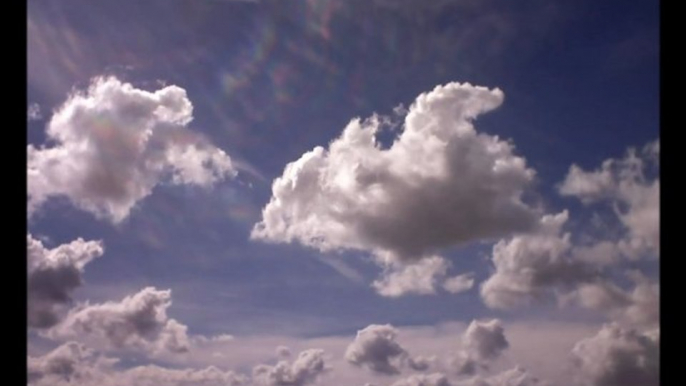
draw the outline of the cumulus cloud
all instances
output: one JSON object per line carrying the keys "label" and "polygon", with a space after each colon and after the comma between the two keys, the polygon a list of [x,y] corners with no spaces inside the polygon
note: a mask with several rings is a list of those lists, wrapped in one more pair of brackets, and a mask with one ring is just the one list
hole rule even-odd
{"label": "cumulus cloud", "polygon": [[481,285],[481,295],[487,306],[494,308],[508,308],[528,303],[547,294],[549,290],[561,286],[573,286],[593,277],[592,267],[571,255],[573,251],[569,233],[562,233],[562,228],[568,218],[568,212],[564,211],[558,214],[542,216],[537,232],[519,235],[498,242],[493,248],[492,259],[496,271]]}
{"label": "cumulus cloud", "polygon": [[170,386],[239,386],[248,384],[247,377],[236,374],[231,371],[224,371],[212,366],[202,369],[173,369],[152,365],[134,367],[126,370],[118,371],[112,366],[119,360],[103,356],[77,342],[69,342],[60,346],[51,352],[41,357],[28,357],[28,384],[34,386],[57,386],[68,385],[91,386],[157,386],[161,385]]}
{"label": "cumulus cloud", "polygon": [[575,345],[572,351],[573,361],[579,370],[583,381],[592,386],[659,386],[659,332],[641,333],[632,329],[625,329],[614,323],[603,326],[595,336],[582,340]]}
{"label": "cumulus cloud", "polygon": [[158,290],[152,287],[148,287],[133,295],[128,296],[119,302],[108,302],[94,305],[86,304],[71,310],[62,322],[48,331],[47,335],[52,338],[61,339],[66,339],[78,337],[95,341],[114,349],[131,348],[148,350],[154,353],[163,352],[181,353],[189,350],[189,339],[187,335],[187,327],[168,317],[166,311],[171,304],[171,290]]}
{"label": "cumulus cloud", "polygon": [[345,359],[353,365],[366,368],[375,373],[390,375],[399,374],[402,367],[408,367],[413,369],[422,371],[428,369],[429,365],[429,360],[425,358],[412,358],[409,354],[396,340],[398,332],[392,325],[370,325],[363,329],[358,331],[356,337],[353,342],[348,345],[345,354]]}
{"label": "cumulus cloud", "polygon": [[262,386],[302,386],[312,384],[316,381],[319,376],[329,370],[326,364],[323,350],[315,349],[310,349],[301,352],[291,364],[284,360],[280,361],[275,366],[263,365],[258,365],[253,370],[253,383]]}
{"label": "cumulus cloud", "polygon": [[497,319],[493,319],[488,321],[472,321],[465,332],[462,337],[462,347],[454,361],[455,366],[458,374],[470,375],[476,373],[479,368],[488,368],[488,364],[493,360],[499,357],[503,351],[509,347],[509,343],[506,338],[501,322]]}
{"label": "cumulus cloud", "polygon": [[167,86],[154,92],[138,89],[113,77],[94,79],[87,91],[75,93],[54,113],[47,126],[47,135],[52,144],[40,147],[28,146],[28,162],[27,171],[29,214],[34,213],[50,196],[66,196],[73,204],[98,216],[117,223],[126,218],[137,202],[149,195],[157,184],[167,180],[174,184],[190,184],[209,186],[221,179],[236,174],[231,159],[226,153],[210,144],[205,138],[187,128],[192,119],[193,107],[184,89],[176,86]]}
{"label": "cumulus cloud", "polygon": [[392,263],[386,264],[384,272],[381,277],[372,283],[372,287],[382,296],[397,297],[409,294],[426,295],[435,294],[438,286],[452,293],[459,293],[470,289],[473,285],[474,281],[471,273],[459,275],[454,277],[447,277],[447,272],[451,266],[450,262],[439,256],[430,256],[416,262],[405,264]]}
{"label": "cumulus cloud", "polygon": [[457,294],[458,293],[464,292],[472,288],[474,284],[474,279],[472,273],[466,273],[468,274],[463,274],[452,277],[445,280],[442,285],[445,290],[451,293]]}
{"label": "cumulus cloud", "polygon": [[53,385],[72,384],[85,385],[90,384],[94,385],[105,380],[104,371],[117,361],[102,357],[95,352],[76,342],[67,342],[42,357],[27,357],[27,376],[29,385]]}
{"label": "cumulus cloud", "polygon": [[573,301],[582,307],[606,313],[611,320],[621,322],[625,324],[644,327],[656,327],[659,323],[659,313],[660,287],[659,283],[651,281],[636,271],[632,271],[629,275],[635,282],[633,290],[627,291],[608,281],[600,281],[582,284],[574,291],[564,297],[563,302]]}
{"label": "cumulus cloud", "polygon": [[402,130],[389,148],[383,148],[375,137],[387,121],[376,116],[366,120],[354,119],[327,148],[317,147],[286,166],[283,175],[275,180],[272,187],[272,198],[263,210],[262,219],[253,229],[251,238],[273,242],[297,242],[323,251],[345,249],[369,250],[382,260],[410,262],[430,256],[433,251],[479,239],[501,237],[515,231],[525,231],[536,226],[539,211],[523,202],[522,195],[531,185],[535,174],[522,157],[514,155],[514,145],[497,137],[477,132],[471,122],[479,115],[497,108],[503,102],[503,93],[498,89],[489,89],[468,84],[450,83],[418,96],[407,112]]}
{"label": "cumulus cloud", "polygon": [[101,241],[85,241],[79,238],[67,244],[63,244],[53,249],[46,249],[40,240],[35,239],[29,234],[27,238],[27,300],[28,326],[38,328],[47,328],[53,326],[59,321],[61,312],[72,302],[71,293],[82,284],[84,268],[86,264],[105,253]]}
{"label": "cumulus cloud", "polygon": [[606,201],[610,202],[616,214],[628,231],[627,237],[620,241],[619,245],[625,255],[635,258],[647,254],[659,256],[660,218],[660,185],[659,176],[652,178],[646,175],[650,166],[656,167],[659,175],[659,139],[646,145],[640,153],[630,147],[623,159],[607,159],[596,171],[586,171],[576,165],[571,166],[565,180],[559,185],[559,192],[564,196],[573,196],[578,198],[585,204]]}

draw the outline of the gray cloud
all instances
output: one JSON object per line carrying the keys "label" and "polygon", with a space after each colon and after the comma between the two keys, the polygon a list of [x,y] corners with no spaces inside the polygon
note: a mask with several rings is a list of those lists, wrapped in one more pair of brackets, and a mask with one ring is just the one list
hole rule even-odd
{"label": "gray cloud", "polygon": [[405,349],[396,342],[397,330],[390,325],[371,325],[359,331],[358,330],[355,340],[346,348],[345,358],[348,362],[357,366],[365,367],[375,372],[390,375],[400,373],[400,363],[391,363],[396,360],[400,360],[406,353]]}
{"label": "gray cloud", "polygon": [[275,180],[272,187],[272,198],[263,210],[262,220],[253,229],[251,238],[274,242],[297,242],[322,250],[355,249],[373,252],[380,260],[409,262],[418,260],[439,249],[480,239],[499,237],[515,231],[524,231],[535,227],[539,212],[521,201],[521,194],[531,186],[534,174],[523,158],[515,155],[513,145],[496,137],[477,132],[471,123],[477,116],[494,109],[502,103],[503,93],[498,89],[491,90],[466,84],[450,83],[418,96],[406,115],[402,132],[388,149],[383,148],[374,137],[385,124],[386,120],[377,116],[363,121],[356,119],[350,122],[340,137],[331,142],[328,148],[318,147],[286,166],[283,175]]}
{"label": "gray cloud", "polygon": [[630,147],[623,159],[609,159],[603,162],[600,168],[592,172],[585,171],[576,165],[572,165],[565,179],[559,186],[560,195],[578,197],[585,205],[606,200],[612,204],[614,211],[628,231],[627,237],[619,242],[619,246],[625,255],[635,258],[648,254],[659,256],[660,219],[659,176],[652,179],[645,174],[651,164],[659,174],[659,139],[646,145],[640,153]]}
{"label": "gray cloud", "polygon": [[386,375],[392,375],[400,373],[402,368],[408,367],[414,370],[423,371],[429,368],[431,360],[423,357],[411,357],[407,351],[396,341],[398,332],[392,325],[370,325],[358,331],[356,337],[353,342],[348,345],[345,354],[345,359],[350,363],[356,366],[367,368],[373,372]]}
{"label": "gray cloud", "polygon": [[55,145],[39,148],[29,145],[27,170],[29,205],[29,213],[33,214],[50,196],[65,196],[80,208],[116,223],[125,219],[137,202],[149,195],[157,184],[168,179],[175,184],[192,184],[208,186],[221,179],[236,174],[228,155],[212,145],[198,133],[188,130],[186,126],[191,122],[193,107],[184,89],[176,86],[168,86],[154,92],[136,89],[132,85],[111,77],[94,79],[87,91],[73,94],[54,114],[47,126],[47,136]]}
{"label": "gray cloud", "polygon": [[253,383],[262,386],[302,386],[311,384],[315,382],[319,376],[329,370],[324,359],[324,351],[317,349],[310,349],[301,352],[295,360],[290,364],[286,361],[279,361],[275,366],[263,365],[258,365],[253,370]]}
{"label": "gray cloud", "polygon": [[464,335],[464,341],[465,349],[474,354],[479,360],[490,360],[499,356],[503,351],[509,347],[509,343],[505,337],[504,330],[500,321],[496,319],[482,322],[476,321],[471,322]]}
{"label": "gray cloud", "polygon": [[171,304],[171,290],[158,290],[152,287],[148,287],[133,295],[125,298],[119,302],[109,302],[93,305],[85,304],[70,311],[63,321],[47,332],[47,336],[56,339],[68,339],[77,337],[85,339],[90,339],[111,348],[141,349],[150,351],[154,353],[163,352],[181,353],[189,350],[189,339],[187,335],[187,327],[168,317],[166,311]]}
{"label": "gray cloud", "polygon": [[48,328],[59,322],[61,311],[72,302],[71,293],[84,282],[82,278],[85,265],[95,258],[101,256],[104,252],[101,241],[85,241],[80,238],[69,243],[61,245],[53,249],[46,249],[40,240],[35,239],[29,234],[27,238],[27,302],[28,326],[38,328]]}
{"label": "gray cloud", "polygon": [[586,384],[593,386],[659,386],[659,330],[655,330],[648,333],[641,333],[632,329],[625,329],[614,323],[606,325],[594,336],[583,340],[577,343],[572,350],[573,360]]}
{"label": "gray cloud", "polygon": [[462,347],[453,362],[458,374],[470,375],[474,374],[481,368],[487,369],[490,362],[497,358],[509,347],[509,343],[506,338],[501,322],[497,319],[493,319],[488,321],[472,321],[462,336]]}

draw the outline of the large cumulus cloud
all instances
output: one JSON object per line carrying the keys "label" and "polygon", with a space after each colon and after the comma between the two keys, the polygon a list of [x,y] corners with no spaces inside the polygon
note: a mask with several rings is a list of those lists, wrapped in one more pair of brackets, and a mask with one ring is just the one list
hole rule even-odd
{"label": "large cumulus cloud", "polygon": [[595,336],[582,340],[575,345],[572,351],[575,364],[580,371],[582,381],[591,386],[659,386],[659,330],[642,333],[633,329],[627,329],[613,323],[605,325]]}
{"label": "large cumulus cloud", "polygon": [[199,134],[186,128],[192,119],[193,107],[184,89],[176,86],[168,86],[153,92],[138,89],[113,77],[94,79],[87,91],[75,93],[54,113],[47,126],[47,135],[51,143],[41,147],[28,146],[28,163],[27,167],[29,212],[32,213],[51,196],[66,196],[77,206],[116,223],[125,219],[137,202],[149,195],[157,184],[166,179],[175,184],[192,184],[207,186],[236,173],[230,158],[226,153],[212,145]]}
{"label": "large cumulus cloud", "polygon": [[52,249],[45,248],[40,240],[35,239],[29,234],[27,238],[27,303],[28,325],[37,328],[45,328],[53,326],[59,321],[61,312],[71,303],[71,293],[82,284],[82,277],[85,265],[105,252],[101,241],[85,241],[80,238]]}
{"label": "large cumulus cloud", "polygon": [[536,225],[538,211],[522,201],[522,193],[530,187],[534,174],[522,157],[515,155],[513,145],[497,137],[477,132],[471,122],[479,115],[497,108],[503,102],[503,93],[498,89],[489,89],[468,84],[449,83],[417,97],[406,115],[402,131],[389,148],[383,148],[375,138],[384,120],[378,117],[365,120],[355,119],[348,124],[339,138],[332,141],[327,148],[317,147],[286,166],[283,175],[275,180],[272,187],[272,198],[263,210],[262,219],[252,230],[252,238],[275,242],[298,242],[321,250],[352,249],[371,251],[385,261],[415,261],[438,249],[478,239],[500,237],[514,231],[528,230]]}
{"label": "large cumulus cloud", "polygon": [[163,352],[180,353],[188,351],[190,345],[186,326],[167,316],[166,310],[171,304],[171,290],[158,290],[152,287],[148,287],[133,295],[128,296],[119,302],[108,302],[94,305],[86,304],[71,310],[62,322],[48,331],[47,336],[58,339],[71,339],[75,338],[86,339],[113,349],[137,349],[149,351],[153,353]]}

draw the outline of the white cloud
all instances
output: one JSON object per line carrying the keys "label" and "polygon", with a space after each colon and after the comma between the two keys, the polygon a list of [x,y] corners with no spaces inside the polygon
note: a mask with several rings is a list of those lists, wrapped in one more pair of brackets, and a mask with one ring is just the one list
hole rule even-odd
{"label": "white cloud", "polygon": [[519,305],[526,304],[547,294],[549,290],[564,285],[572,286],[591,278],[590,266],[582,261],[571,257],[572,246],[569,233],[562,234],[562,228],[568,218],[567,210],[555,215],[546,215],[541,218],[539,228],[536,232],[514,236],[508,240],[502,240],[494,246],[492,259],[496,269],[492,276],[481,285],[481,295],[485,303],[491,308],[509,308]]}
{"label": "white cloud", "polygon": [[421,295],[434,294],[439,280],[445,276],[449,267],[449,263],[444,259],[438,256],[432,256],[421,260],[413,264],[403,265],[399,268],[389,268],[380,279],[375,280],[372,285],[380,295],[391,297],[396,297],[408,294],[419,294]]}
{"label": "white cloud", "polygon": [[157,184],[168,179],[175,184],[192,184],[208,186],[221,179],[236,174],[229,155],[212,145],[198,133],[187,129],[187,125],[191,122],[193,107],[184,89],[176,86],[168,86],[154,92],[134,88],[131,84],[111,78],[95,78],[87,91],[73,94],[54,114],[47,126],[47,136],[55,145],[37,148],[29,144],[27,173],[28,181],[29,213],[33,214],[50,196],[65,196],[80,208],[116,223],[127,217],[136,203],[149,195]]}
{"label": "white cloud", "polygon": [[125,297],[122,301],[91,305],[87,304],[77,307],[69,312],[63,321],[47,332],[47,336],[56,339],[67,339],[82,338],[113,349],[141,349],[156,353],[164,352],[181,353],[189,350],[189,339],[187,335],[187,327],[168,317],[166,311],[171,304],[171,291],[148,287],[133,295]]}
{"label": "white cloud", "polygon": [[319,349],[309,349],[301,352],[295,360],[290,365],[286,360],[279,361],[275,366],[263,365],[258,365],[253,370],[253,383],[262,386],[304,386],[314,383],[318,378],[322,374],[329,370],[326,364],[324,356],[324,351]]}
{"label": "white cloud", "polygon": [[659,331],[652,331],[648,333],[641,333],[632,329],[625,329],[615,324],[609,324],[604,326],[595,336],[582,340],[575,345],[572,351],[574,363],[580,371],[582,380],[589,386],[659,386]]}
{"label": "white cloud", "polygon": [[626,291],[611,282],[603,281],[582,284],[574,291],[564,297],[563,301],[574,301],[582,307],[606,313],[611,320],[634,326],[655,327],[659,324],[660,285],[656,282],[652,282],[637,272],[633,272],[630,275],[636,284],[632,291]]}
{"label": "white cloud", "polygon": [[635,149],[630,148],[623,159],[609,159],[603,162],[599,169],[589,172],[585,171],[576,165],[572,165],[564,181],[560,184],[559,189],[561,195],[578,197],[585,205],[601,201],[609,201],[612,205],[615,212],[628,231],[627,237],[619,242],[619,246],[625,255],[635,258],[646,254],[659,255],[660,223],[660,199],[659,194],[660,186],[659,175],[652,179],[646,176],[646,171],[651,164],[657,167],[659,174],[659,139],[646,145],[640,155]]}
{"label": "white cloud", "polygon": [[446,279],[443,283],[443,288],[447,291],[455,294],[467,291],[473,287],[474,283],[473,273],[468,273],[459,275]]}
{"label": "white cloud", "polygon": [[61,312],[72,302],[71,293],[84,282],[82,278],[85,265],[105,252],[101,241],[85,241],[79,238],[67,244],[63,244],[53,249],[46,249],[41,241],[33,238],[29,233],[27,237],[27,303],[28,325],[37,328],[46,328],[54,325],[59,321]]}
{"label": "white cloud", "polygon": [[430,360],[421,357],[413,358],[408,353],[396,340],[398,332],[395,328],[388,324],[386,325],[370,325],[363,329],[358,331],[356,336],[353,342],[349,344],[345,352],[345,359],[353,365],[366,368],[375,373],[389,375],[399,374],[402,368],[406,367],[422,371],[428,369]]}
{"label": "white cloud", "polygon": [[157,386],[161,385],[170,386],[235,386],[248,385],[246,377],[230,371],[224,371],[212,366],[202,369],[171,369],[153,365],[139,366],[124,370],[116,370],[114,366],[119,360],[103,356],[77,342],[69,342],[60,346],[51,352],[41,357],[28,357],[28,384],[34,386],[60,386],[64,385],[91,386]]}
{"label": "white cloud", "polygon": [[262,220],[253,229],[251,238],[274,242],[297,242],[322,250],[354,249],[374,252],[379,259],[410,262],[429,256],[433,251],[479,239],[500,237],[515,231],[524,231],[535,227],[538,211],[521,201],[522,193],[529,188],[534,177],[534,171],[526,166],[524,158],[514,155],[514,145],[497,137],[477,132],[471,123],[477,116],[498,107],[503,102],[503,93],[498,89],[489,89],[468,84],[450,83],[418,96],[406,115],[402,132],[388,149],[382,148],[375,136],[387,120],[376,116],[364,121],[353,119],[344,130],[327,148],[317,147],[286,167],[282,176],[275,180],[272,187],[272,198],[263,210]]}

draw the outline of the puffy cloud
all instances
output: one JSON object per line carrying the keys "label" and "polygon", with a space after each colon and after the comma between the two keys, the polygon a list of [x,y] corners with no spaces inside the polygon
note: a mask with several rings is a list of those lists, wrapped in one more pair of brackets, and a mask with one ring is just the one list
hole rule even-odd
{"label": "puffy cloud", "polygon": [[71,301],[71,293],[84,282],[82,278],[85,265],[95,258],[101,256],[104,252],[101,241],[85,241],[79,238],[70,243],[61,245],[53,249],[46,249],[40,240],[35,239],[29,234],[27,238],[27,303],[28,325],[37,328],[46,328],[54,325],[60,320],[60,313]]}
{"label": "puffy cloud", "polygon": [[430,360],[423,358],[412,358],[408,353],[396,340],[398,332],[395,328],[388,324],[386,325],[370,325],[363,329],[358,331],[356,337],[353,342],[348,345],[345,354],[345,359],[350,363],[357,366],[364,367],[376,373],[388,375],[398,374],[403,367],[408,367],[413,369],[422,371],[428,369]]}
{"label": "puffy cloud", "polygon": [[471,273],[447,278],[447,272],[451,266],[450,262],[439,256],[431,256],[412,263],[400,263],[391,261],[385,265],[384,272],[381,277],[373,282],[372,286],[381,296],[398,297],[409,294],[427,295],[434,294],[439,286],[451,293],[459,293],[470,289],[474,283]]}
{"label": "puffy cloud", "polygon": [[503,351],[509,347],[509,343],[506,338],[501,322],[497,319],[493,319],[488,321],[472,321],[465,332],[462,337],[462,347],[455,359],[454,364],[457,369],[457,373],[469,375],[474,374],[480,368],[488,368],[488,363],[499,357]]}
{"label": "puffy cloud", "polygon": [[660,287],[659,283],[652,282],[636,271],[629,274],[636,284],[632,291],[626,291],[611,282],[603,281],[582,284],[573,292],[565,296],[564,302],[573,301],[586,308],[606,313],[613,321],[620,321],[626,324],[647,327],[656,327],[659,323],[659,298]]}
{"label": "puffy cloud", "polygon": [[247,378],[230,371],[224,371],[212,366],[202,369],[171,369],[153,365],[140,366],[121,371],[117,371],[113,366],[118,360],[102,356],[78,343],[68,342],[42,357],[28,357],[28,384],[34,386],[58,386],[67,385],[90,386],[119,386],[123,385],[134,386],[236,386],[247,385]]}
{"label": "puffy cloud", "polygon": [[28,181],[29,212],[33,213],[50,196],[67,196],[76,206],[116,223],[126,218],[136,203],[150,194],[156,185],[167,178],[174,184],[192,184],[208,186],[221,179],[236,174],[229,155],[212,145],[198,133],[189,130],[185,127],[191,122],[193,107],[184,89],[176,86],[168,86],[154,92],[138,89],[113,77],[94,79],[87,91],[73,94],[54,114],[47,126],[47,136],[53,145],[37,148],[29,144],[27,174]]}
{"label": "puffy cloud", "polygon": [[572,165],[564,181],[560,184],[559,189],[561,195],[578,197],[585,205],[601,201],[609,201],[613,206],[615,212],[628,231],[627,237],[618,244],[628,257],[638,257],[647,253],[659,256],[660,218],[659,176],[652,179],[645,175],[649,165],[654,164],[659,170],[659,139],[646,145],[640,155],[635,149],[630,148],[623,159],[609,159],[603,162],[600,168],[594,171],[585,171],[576,165]]}
{"label": "puffy cloud", "polygon": [[502,240],[494,246],[492,258],[495,268],[494,274],[481,285],[481,297],[490,308],[507,308],[527,303],[546,294],[549,289],[566,285],[571,286],[590,279],[593,275],[592,267],[581,260],[571,257],[572,247],[569,233],[561,234],[562,227],[568,219],[568,212],[564,211],[556,215],[546,215],[541,218],[539,228],[536,232],[518,235],[506,240]]}
{"label": "puffy cloud", "polygon": [[597,386],[659,386],[659,332],[641,333],[632,329],[625,329],[614,323],[604,326],[595,336],[582,340],[575,345],[572,351],[573,361],[580,371],[582,378],[588,385]]}
{"label": "puffy cloud", "polygon": [[27,377],[29,385],[60,385],[64,384],[93,385],[103,382],[106,378],[104,371],[112,365],[116,360],[102,357],[93,351],[76,342],[68,342],[58,347],[49,353],[41,357],[28,357],[27,364]]}
{"label": "puffy cloud", "polygon": [[536,225],[539,211],[521,201],[522,193],[530,187],[535,173],[527,167],[524,158],[517,156],[511,143],[475,130],[471,122],[479,115],[497,108],[503,102],[503,93],[498,89],[489,89],[468,84],[449,83],[417,97],[406,115],[402,131],[389,148],[383,148],[375,138],[386,120],[376,116],[364,121],[357,119],[351,121],[340,136],[331,142],[327,148],[317,147],[286,167],[282,176],[275,180],[272,187],[272,198],[263,210],[262,219],[253,229],[251,238],[274,242],[298,242],[320,250],[355,249],[374,252],[380,259],[407,262],[415,261],[439,249],[480,239],[499,237],[518,231],[529,230]]}
{"label": "puffy cloud", "polygon": [[464,341],[465,349],[474,354],[479,360],[489,360],[498,357],[503,351],[509,347],[509,343],[505,337],[504,330],[500,321],[496,319],[482,322],[476,321],[471,322],[464,335]]}
{"label": "puffy cloud", "polygon": [[328,370],[324,357],[324,351],[317,349],[310,349],[301,352],[291,365],[286,361],[279,361],[275,366],[263,365],[258,365],[253,370],[253,382],[258,385],[265,386],[302,386],[314,383],[319,376]]}
{"label": "puffy cloud", "polygon": [[189,339],[187,335],[187,327],[168,317],[166,311],[171,304],[171,290],[158,290],[152,287],[148,287],[133,295],[125,297],[122,301],[91,305],[85,304],[70,311],[63,321],[48,331],[47,336],[59,339],[81,337],[99,342],[116,349],[131,348],[150,350],[154,353],[167,351],[174,353],[185,352],[189,350]]}

